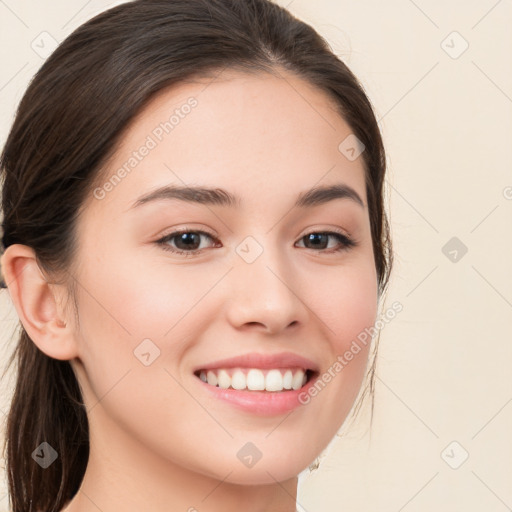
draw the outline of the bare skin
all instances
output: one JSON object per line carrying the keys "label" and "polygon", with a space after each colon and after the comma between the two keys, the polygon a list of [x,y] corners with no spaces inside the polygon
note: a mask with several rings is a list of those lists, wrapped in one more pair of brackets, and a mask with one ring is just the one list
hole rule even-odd
{"label": "bare skin", "polygon": [[[23,324],[33,341],[47,356],[70,361],[82,388],[90,426],[90,458],[81,488],[64,510],[68,512],[141,512],[227,512],[243,510],[247,512],[293,512],[296,508],[298,474],[310,465],[338,431],[354,403],[366,370],[368,347],[363,349],[308,403],[285,414],[261,415],[241,410],[210,395],[192,371],[202,364],[251,352],[266,354],[293,352],[314,361],[324,375],[362,330],[374,324],[377,311],[377,287],[362,157],[350,161],[337,147],[352,131],[325,94],[284,70],[281,77],[224,72],[217,79],[179,85],[157,94],[130,126],[108,166],[99,192],[87,199],[78,222],[79,244],[78,263],[72,270],[77,283],[78,324],[61,285],[48,285],[29,247],[16,244],[7,249],[2,259],[11,296]],[[163,199],[130,208],[139,197],[161,186],[172,184],[221,188],[240,197],[240,205],[232,207]],[[298,195],[312,188],[336,184],[348,185],[360,196],[363,205],[350,198],[337,198],[312,207],[293,208]],[[173,253],[155,242],[183,227],[189,232],[205,231],[196,256]],[[158,140],[155,129],[192,96],[198,103],[175,126]],[[150,135],[156,143],[116,185],[102,186],[147,142]],[[358,243],[353,247],[340,249],[340,240],[331,235],[323,245],[307,245],[306,234],[328,232],[343,233]],[[161,351],[147,367],[133,353],[145,338]],[[249,236],[263,251],[249,264],[235,250]],[[236,454],[250,441],[263,455],[253,467],[243,464]],[[185,250],[176,237],[166,242],[167,248]]]}

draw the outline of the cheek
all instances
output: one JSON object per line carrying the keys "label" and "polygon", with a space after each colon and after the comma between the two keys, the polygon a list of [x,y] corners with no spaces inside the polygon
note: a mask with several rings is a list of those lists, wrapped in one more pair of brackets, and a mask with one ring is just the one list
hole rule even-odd
{"label": "cheek", "polygon": [[308,292],[308,304],[316,311],[323,322],[326,338],[330,340],[331,347],[338,354],[343,353],[358,336],[375,323],[378,305],[378,294],[375,270],[369,263],[364,265],[341,268],[330,274],[323,279],[319,279],[324,285]]}
{"label": "cheek", "polygon": [[[163,282],[161,276],[165,274],[157,269],[142,275],[128,271],[130,266],[113,259],[94,268],[94,272],[84,272],[80,277],[81,286],[77,297],[80,315],[80,355],[85,371],[79,365],[84,396],[89,407],[91,425],[105,424],[105,414],[120,428],[115,432],[126,437],[126,443],[135,438],[158,453],[163,453],[185,467],[190,467],[193,448],[188,443],[202,438],[206,430],[211,429],[211,419],[179,383],[182,379],[177,366],[187,346],[206,330],[209,318],[205,318],[199,301],[218,280],[217,274],[186,271],[184,267],[177,267],[172,279],[168,276]],[[150,364],[144,365],[144,353],[149,353]],[[177,445],[171,440],[179,438],[187,441]],[[95,435],[103,436],[102,427],[95,430]],[[179,421],[183,416],[188,421]]]}
{"label": "cheek", "polygon": [[219,272],[224,273],[223,269],[203,270],[192,265],[176,265],[172,270],[172,264],[164,260],[148,262],[152,268],[148,268],[142,258],[136,259],[121,255],[117,258],[102,259],[102,264],[89,269],[82,279],[86,283],[84,287],[89,293],[82,293],[82,303],[80,308],[84,315],[104,333],[108,328],[116,332],[122,337],[130,336],[134,344],[137,339],[151,338],[162,339],[181,327],[190,314],[194,315],[194,310],[204,296],[217,283]]}
{"label": "cheek", "polygon": [[330,358],[315,388],[311,396],[311,401],[316,400],[315,396],[323,395],[316,403],[325,407],[323,413],[331,419],[325,422],[334,425],[339,425],[348,413],[358,393],[364,377],[372,340],[371,332],[375,322],[378,308],[378,292],[375,272],[369,263],[360,267],[340,268],[335,279],[331,278],[327,284],[310,297],[313,302],[311,308],[316,311],[323,322],[325,337],[328,341]]}
{"label": "cheek", "polygon": [[[80,358],[86,367],[87,379],[91,384],[93,395],[101,397],[130,370],[130,380],[134,379],[137,371],[154,367],[176,367],[185,352],[207,329],[212,320],[211,302],[205,297],[226,270],[204,271],[184,265],[179,265],[170,273],[168,264],[162,269],[158,264],[150,270],[138,271],[136,263],[121,257],[117,258],[112,254],[110,258],[103,258],[100,265],[84,267],[77,296],[80,319]],[[151,366],[144,366],[144,359],[151,361]],[[169,375],[165,374],[166,381],[171,379]],[[155,389],[166,389],[156,385]]]}

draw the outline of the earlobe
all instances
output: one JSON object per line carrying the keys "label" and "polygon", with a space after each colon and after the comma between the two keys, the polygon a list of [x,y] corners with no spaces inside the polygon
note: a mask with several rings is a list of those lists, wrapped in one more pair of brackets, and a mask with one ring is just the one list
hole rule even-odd
{"label": "earlobe", "polygon": [[28,246],[20,244],[15,244],[8,246],[1,258],[1,266],[5,281],[8,286],[9,293],[25,331],[40,350],[50,357],[62,360],[68,360],[77,357],[77,348],[75,339],[60,307],[56,300],[53,286],[47,282],[37,263],[33,249]]}

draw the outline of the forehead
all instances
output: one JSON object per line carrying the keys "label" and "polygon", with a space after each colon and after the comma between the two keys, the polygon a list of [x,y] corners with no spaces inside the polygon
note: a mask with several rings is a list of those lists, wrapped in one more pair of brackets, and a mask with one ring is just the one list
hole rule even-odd
{"label": "forehead", "polygon": [[230,70],[216,75],[187,81],[159,91],[129,125],[103,173],[101,186],[122,169],[122,182],[110,188],[107,202],[121,200],[125,208],[142,192],[170,183],[182,185],[190,184],[217,185],[237,191],[238,196],[256,198],[256,189],[268,197],[277,197],[292,191],[326,184],[343,182],[356,189],[366,203],[363,158],[351,161],[340,151],[339,146],[351,133],[351,129],[339,114],[333,100],[318,88],[287,72],[279,71],[279,77],[268,73],[249,74]]}

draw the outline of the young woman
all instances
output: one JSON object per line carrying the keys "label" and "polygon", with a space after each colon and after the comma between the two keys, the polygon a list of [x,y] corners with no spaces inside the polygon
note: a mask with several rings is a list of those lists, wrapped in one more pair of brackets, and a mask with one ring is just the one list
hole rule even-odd
{"label": "young woman", "polygon": [[82,25],[57,48],[34,78],[22,100],[2,154],[3,276],[20,320],[21,332],[16,351],[17,378],[6,430],[6,461],[12,512],[167,511],[295,511],[298,476],[322,452],[345,421],[361,390],[372,390],[374,366],[369,364],[370,342],[361,336],[373,326],[391,267],[391,247],[383,201],[385,158],[381,137],[370,102],[355,77],[314,30],[268,0],[139,0],[114,7]]}

